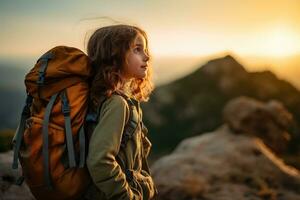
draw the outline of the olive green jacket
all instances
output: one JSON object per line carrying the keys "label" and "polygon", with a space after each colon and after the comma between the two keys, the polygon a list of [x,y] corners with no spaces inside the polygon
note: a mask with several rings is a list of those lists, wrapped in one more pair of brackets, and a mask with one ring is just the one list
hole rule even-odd
{"label": "olive green jacket", "polygon": [[[87,166],[94,184],[91,186],[85,196],[86,199],[97,199],[101,200],[108,199],[120,199],[129,200],[152,199],[157,192],[146,161],[152,145],[147,136],[147,129],[140,122],[132,137],[127,143],[125,148],[120,147],[124,127],[129,117],[129,107],[125,99],[119,95],[114,94],[105,101],[102,105],[99,117],[99,121],[94,130],[89,142],[89,151],[87,159]],[[132,99],[138,106],[133,110],[133,114],[138,116],[141,122],[142,113],[138,102]],[[133,179],[127,180],[124,169],[129,169],[132,171]]]}

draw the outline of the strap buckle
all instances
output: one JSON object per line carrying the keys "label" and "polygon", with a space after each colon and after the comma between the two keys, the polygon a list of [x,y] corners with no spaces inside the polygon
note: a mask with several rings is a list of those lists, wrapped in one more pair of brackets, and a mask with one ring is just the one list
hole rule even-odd
{"label": "strap buckle", "polygon": [[65,116],[69,116],[70,112],[70,109],[68,103],[67,104],[63,103],[62,107],[62,111],[64,115]]}
{"label": "strap buckle", "polygon": [[66,91],[64,91],[61,93],[62,107],[62,111],[64,115],[65,116],[69,116],[70,112],[70,108],[66,93]]}
{"label": "strap buckle", "polygon": [[43,71],[39,71],[39,76],[38,77],[37,84],[40,86],[44,85],[45,77],[45,72]]}

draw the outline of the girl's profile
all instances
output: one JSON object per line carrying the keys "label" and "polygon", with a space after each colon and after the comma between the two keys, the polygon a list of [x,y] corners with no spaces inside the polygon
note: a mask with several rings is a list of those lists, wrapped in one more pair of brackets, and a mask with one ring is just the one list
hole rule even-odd
{"label": "girl's profile", "polygon": [[147,35],[143,30],[135,26],[127,25],[113,25],[100,28],[95,31],[90,38],[87,45],[87,51],[90,58],[94,73],[94,76],[91,82],[91,92],[90,96],[92,109],[101,111],[98,113],[99,121],[95,126],[90,138],[87,162],[87,166],[93,182],[89,188],[85,196],[86,199],[152,199],[155,195],[156,191],[147,162],[147,159],[152,145],[147,136],[147,129],[142,121],[142,111],[140,106],[140,102],[147,101],[153,89],[151,78],[152,73],[149,61],[150,59]]}

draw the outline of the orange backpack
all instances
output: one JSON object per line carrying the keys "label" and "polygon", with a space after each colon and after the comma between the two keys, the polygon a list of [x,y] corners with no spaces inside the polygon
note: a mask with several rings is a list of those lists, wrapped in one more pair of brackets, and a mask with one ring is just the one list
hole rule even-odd
{"label": "orange backpack", "polygon": [[20,123],[13,141],[14,145],[14,152],[13,169],[18,168],[18,157],[21,163],[24,178],[34,196],[38,199],[77,199],[82,195],[88,186],[91,180],[85,165],[86,147],[86,137],[83,125],[84,124],[88,106],[89,87],[88,80],[91,76],[92,70],[88,56],[78,49],[64,46],[59,46],[50,50],[39,58],[33,69],[26,75],[25,82],[27,93],[26,105],[23,110]]}
{"label": "orange backpack", "polygon": [[[25,180],[32,193],[37,199],[48,200],[56,199],[61,200],[72,200],[80,198],[85,192],[91,181],[85,162],[87,153],[89,138],[92,133],[94,128],[98,121],[101,105],[106,98],[101,97],[99,106],[96,111],[88,110],[89,80],[92,75],[92,68],[88,56],[78,49],[64,46],[59,46],[50,50],[40,57],[34,67],[25,77],[25,83],[27,91],[27,96],[26,103],[23,109],[19,126],[13,139],[14,149],[14,155],[12,168],[17,169],[19,160],[22,167],[23,176],[17,181],[21,184]],[[125,99],[130,109],[129,118],[124,128],[121,144],[123,149],[131,138],[140,122],[133,116],[133,107],[137,106],[129,97],[125,96],[120,93],[116,93]],[[132,177],[127,168],[125,169],[125,176]]]}

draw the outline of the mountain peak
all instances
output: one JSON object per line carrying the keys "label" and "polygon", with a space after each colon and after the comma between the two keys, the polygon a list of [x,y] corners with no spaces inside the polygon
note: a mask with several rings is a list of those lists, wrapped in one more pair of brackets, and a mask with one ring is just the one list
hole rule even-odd
{"label": "mountain peak", "polygon": [[229,54],[221,58],[220,58],[214,60],[222,59],[227,60],[231,60],[236,62],[236,59],[231,55]]}
{"label": "mountain peak", "polygon": [[241,75],[247,73],[247,72],[244,68],[234,57],[230,55],[226,55],[225,57],[218,58],[207,62],[207,63],[200,68],[202,72],[206,73],[206,74],[214,76],[215,75],[221,74],[236,75]]}

